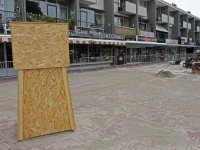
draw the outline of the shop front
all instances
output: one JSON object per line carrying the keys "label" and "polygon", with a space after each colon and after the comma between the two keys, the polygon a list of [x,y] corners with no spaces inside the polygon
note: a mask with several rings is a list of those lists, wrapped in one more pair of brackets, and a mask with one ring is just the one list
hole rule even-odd
{"label": "shop front", "polygon": [[160,48],[165,49],[166,45],[165,43],[150,42],[132,41],[127,41],[126,46],[127,44],[127,63],[142,62],[160,61],[161,56],[162,55],[158,54],[158,48],[162,53],[162,49],[161,51]]}

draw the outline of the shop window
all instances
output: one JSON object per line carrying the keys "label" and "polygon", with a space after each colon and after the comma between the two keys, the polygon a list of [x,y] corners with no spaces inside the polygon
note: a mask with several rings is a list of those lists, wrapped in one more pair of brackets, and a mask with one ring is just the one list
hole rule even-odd
{"label": "shop window", "polygon": [[84,44],[76,45],[78,44],[73,45],[73,46],[70,44],[71,45],[70,50],[70,62],[73,63],[79,63],[80,61],[83,62],[88,62],[88,45]]}

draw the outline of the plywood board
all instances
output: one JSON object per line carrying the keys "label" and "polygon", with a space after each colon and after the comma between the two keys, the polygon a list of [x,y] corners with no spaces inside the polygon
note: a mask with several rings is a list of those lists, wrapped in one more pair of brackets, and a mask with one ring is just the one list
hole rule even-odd
{"label": "plywood board", "polygon": [[18,140],[22,140],[23,138],[23,94],[24,96],[23,90],[24,92],[23,87],[23,77],[24,73],[23,70],[19,70],[18,73]]}
{"label": "plywood board", "polygon": [[[70,125],[75,124],[72,109],[71,107],[69,111],[68,102],[72,100],[67,98],[66,91],[64,80],[63,72],[62,68],[53,68],[49,69],[24,70],[24,75],[23,79],[24,79],[23,85],[24,93],[23,104],[24,102],[23,109],[23,138],[27,138],[58,132],[68,130],[73,130],[76,129]],[[72,117],[72,120],[69,118]],[[72,105],[69,106],[72,107]]]}
{"label": "plywood board", "polygon": [[70,65],[69,56],[69,52],[68,29],[68,25],[63,23],[64,24],[56,23],[36,23],[30,22],[32,23],[24,22],[13,22],[10,24],[11,28],[12,45],[13,57],[14,68],[15,70],[26,69],[49,68],[56,67],[65,67]]}

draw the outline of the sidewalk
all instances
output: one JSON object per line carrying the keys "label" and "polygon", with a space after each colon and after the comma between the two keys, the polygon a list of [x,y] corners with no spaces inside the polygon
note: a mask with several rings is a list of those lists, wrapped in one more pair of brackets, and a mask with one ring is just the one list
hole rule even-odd
{"label": "sidewalk", "polygon": [[[5,79],[0,79],[0,150],[91,150],[161,150],[196,150],[200,149],[200,75],[191,74],[191,69],[186,69],[181,66],[183,65],[153,64],[152,65],[140,66],[119,67],[96,71],[89,71],[81,73],[69,73],[69,79],[77,129],[74,131],[67,131],[24,140],[17,143],[17,78]],[[177,77],[171,78],[158,78],[153,75],[162,70],[167,70],[172,72]]]}

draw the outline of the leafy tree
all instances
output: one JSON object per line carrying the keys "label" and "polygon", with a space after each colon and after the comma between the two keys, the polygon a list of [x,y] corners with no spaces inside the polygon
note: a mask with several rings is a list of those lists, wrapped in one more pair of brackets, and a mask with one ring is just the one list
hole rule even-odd
{"label": "leafy tree", "polygon": [[37,2],[26,0],[26,11],[29,13],[38,14],[43,15],[43,14],[39,6],[39,3]]}

